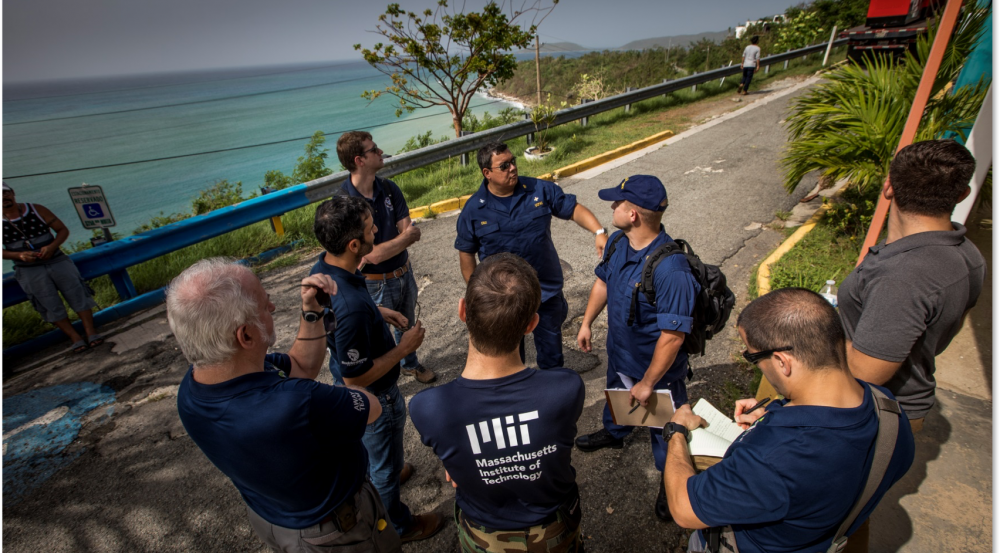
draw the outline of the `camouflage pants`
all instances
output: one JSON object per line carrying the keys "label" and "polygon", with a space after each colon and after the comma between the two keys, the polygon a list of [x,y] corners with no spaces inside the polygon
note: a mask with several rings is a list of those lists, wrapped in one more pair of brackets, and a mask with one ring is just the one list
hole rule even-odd
{"label": "camouflage pants", "polygon": [[515,530],[496,530],[485,527],[465,517],[463,512],[455,504],[455,518],[461,550],[466,553],[584,553],[584,548],[580,528],[581,514],[578,495],[570,504],[559,508],[556,513],[556,519],[548,523]]}

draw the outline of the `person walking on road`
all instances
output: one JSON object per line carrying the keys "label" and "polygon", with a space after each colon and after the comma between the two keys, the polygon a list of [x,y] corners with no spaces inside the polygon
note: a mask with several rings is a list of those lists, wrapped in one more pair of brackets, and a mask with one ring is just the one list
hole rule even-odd
{"label": "person walking on road", "polygon": [[[633,400],[644,406],[656,390],[670,390],[675,409],[688,402],[684,380],[689,374],[688,354],[682,346],[694,322],[692,315],[700,288],[684,255],[668,255],[656,266],[653,275],[656,303],[652,306],[638,290],[647,257],[673,240],[664,231],[661,220],[668,203],[666,189],[657,177],[645,175],[627,177],[618,186],[598,191],[600,199],[612,202],[613,225],[620,230],[610,239],[614,245],[617,236],[623,234],[624,238],[595,270],[596,277],[577,339],[581,351],[592,351],[592,324],[604,307],[608,308],[607,350],[608,354],[607,388],[630,388]],[[578,437],[575,443],[580,450],[590,452],[609,447],[621,449],[632,428],[615,424],[607,403],[603,412],[603,428],[596,432]],[[659,429],[649,428],[655,467],[661,473],[664,469],[666,449]],[[663,488],[659,485],[654,514],[663,521],[671,520]]]}
{"label": "person walking on road", "polygon": [[[467,202],[458,218],[455,247],[459,252],[460,267],[464,280],[468,282],[476,266],[476,253],[480,262],[492,255],[503,252],[514,253],[528,262],[537,272],[542,291],[539,323],[533,333],[539,369],[561,367],[565,364],[562,349],[562,326],[568,314],[568,305],[562,293],[563,273],[551,234],[551,217],[572,220],[582,228],[593,234],[596,253],[600,256],[607,241],[607,233],[590,210],[577,203],[575,195],[565,194],[556,183],[528,177],[519,177],[516,158],[504,143],[490,142],[478,150],[477,161],[484,177],[480,188]],[[523,362],[524,348],[522,340],[520,352]]]}
{"label": "person walking on road", "polygon": [[[431,537],[443,526],[443,516],[433,512],[414,516],[400,498],[400,486],[413,472],[413,467],[404,461],[404,432],[407,416],[406,403],[397,385],[400,373],[400,361],[422,345],[425,331],[420,321],[409,321],[398,312],[376,305],[367,290],[365,277],[357,268],[365,256],[372,252],[377,230],[369,203],[360,197],[336,196],[319,206],[315,214],[314,231],[319,242],[325,249],[311,270],[311,274],[326,274],[337,283],[339,293],[331,299],[334,327],[329,333],[327,345],[338,363],[342,377],[347,384],[365,387],[381,403],[383,417],[368,426],[362,439],[368,453],[370,478],[385,504],[392,522],[404,543]],[[396,345],[385,321],[398,328],[407,328]]]}
{"label": "person walking on road", "polygon": [[761,49],[757,45],[759,41],[759,37],[755,35],[750,39],[751,43],[745,49],[742,58],[742,79],[738,87],[738,94],[747,95],[751,81],[755,72],[760,69],[760,61]]}
{"label": "person walking on road", "polygon": [[326,275],[312,275],[301,281],[302,316],[294,343],[288,353],[267,353],[276,340],[272,313],[276,308],[252,270],[222,258],[210,258],[193,264],[170,283],[166,298],[168,324],[190,366],[177,391],[177,411],[188,435],[211,462],[232,481],[244,500],[253,532],[275,552],[399,552],[402,545],[378,494],[366,477],[368,462],[362,439],[366,426],[378,420],[383,410],[375,397],[363,389],[327,385],[314,381],[323,364],[325,331],[318,294],[337,294],[336,284]]}
{"label": "person walking on road", "polygon": [[[377,230],[374,249],[365,257],[361,268],[368,291],[377,305],[399,312],[411,322],[415,316],[418,290],[407,248],[421,239],[421,231],[411,220],[407,203],[399,187],[391,180],[379,177],[376,173],[384,166],[383,153],[373,141],[370,133],[362,131],[350,131],[340,136],[336,147],[339,161],[351,173],[342,185],[340,194],[363,198],[369,203]],[[421,383],[430,383],[436,379],[434,372],[420,364],[415,351],[402,359],[401,374],[412,376]],[[394,337],[397,342],[401,339],[402,330],[394,328]],[[337,372],[339,368],[331,356],[331,370]]]}
{"label": "person walking on road", "polygon": [[464,298],[459,301],[458,314],[469,330],[469,355],[462,374],[452,382],[417,393],[410,402],[411,417],[424,445],[431,446],[446,468],[446,476],[456,488],[455,513],[461,551],[468,553],[504,553],[512,550],[546,552],[575,552],[583,550],[580,498],[571,457],[577,422],[583,408],[585,389],[581,376],[567,368],[553,368],[543,371],[525,367],[518,353],[520,340],[537,325],[541,293],[536,272],[522,259],[508,252],[489,257],[473,271]]}
{"label": "person walking on road", "polygon": [[[44,206],[30,203],[17,204],[14,190],[4,182],[2,186],[3,234],[3,259],[13,261],[15,278],[33,306],[46,322],[53,324],[70,339],[72,352],[79,353],[103,343],[104,339],[96,330],[93,318],[93,309],[98,306],[93,298],[94,292],[87,284],[70,258],[59,249],[69,236],[69,231],[63,222]],[[86,339],[77,332],[70,322],[60,292],[79,317],[84,328]]]}

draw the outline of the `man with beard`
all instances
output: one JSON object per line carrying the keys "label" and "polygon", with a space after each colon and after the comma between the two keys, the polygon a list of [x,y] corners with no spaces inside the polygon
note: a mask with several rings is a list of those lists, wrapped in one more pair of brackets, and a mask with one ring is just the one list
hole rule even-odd
{"label": "man with beard", "polygon": [[[412,326],[400,313],[376,305],[369,294],[364,275],[357,269],[362,259],[372,251],[377,230],[369,204],[362,197],[338,196],[325,202],[317,209],[314,224],[315,235],[326,251],[320,255],[310,274],[328,274],[338,286],[338,294],[330,299],[337,327],[328,334],[327,345],[339,364],[341,376],[346,384],[365,387],[381,404],[383,415],[368,427],[362,440],[369,454],[369,474],[403,543],[430,537],[443,527],[443,517],[437,512],[414,516],[400,498],[400,476],[403,469],[403,434],[407,416],[405,402],[397,386],[401,359],[418,349],[423,340],[425,331],[418,320]],[[407,329],[396,344],[385,323],[386,319],[397,328]]]}

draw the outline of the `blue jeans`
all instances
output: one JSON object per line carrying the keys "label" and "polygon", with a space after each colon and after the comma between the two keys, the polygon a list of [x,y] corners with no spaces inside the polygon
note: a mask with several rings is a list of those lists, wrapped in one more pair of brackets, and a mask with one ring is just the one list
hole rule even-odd
{"label": "blue jeans", "polygon": [[755,67],[743,67],[741,83],[743,86],[743,91],[748,91],[751,82],[755,71]]}
{"label": "blue jeans", "polygon": [[380,497],[397,532],[401,535],[409,530],[413,523],[413,518],[408,507],[401,502],[399,478],[404,462],[403,438],[407,415],[406,404],[395,383],[386,391],[377,396],[383,411],[380,417],[367,426],[362,441],[368,453],[369,461],[369,476]]}
{"label": "blue jeans", "polygon": [[[564,358],[562,350],[562,336],[561,327],[568,315],[568,304],[561,292],[540,304],[538,312],[540,321],[533,332],[534,343],[536,350],[536,363],[539,369],[550,369],[564,366]],[[524,338],[522,338],[519,351],[522,363],[525,359]]]}
{"label": "blue jeans", "polygon": [[[407,261],[410,270],[401,277],[382,280],[367,280],[366,284],[369,293],[376,305],[400,312],[408,320],[411,325],[415,323],[414,318],[418,290],[411,267]],[[415,369],[419,364],[415,351],[403,358],[400,364],[403,369]],[[401,339],[402,331],[392,326],[393,332],[397,345]]]}
{"label": "blue jeans", "polygon": [[[667,382],[667,375],[653,386],[654,390],[670,390],[672,395],[675,409],[686,403],[688,399],[684,376],[672,382]],[[665,466],[666,444],[662,437],[661,429],[649,427],[653,457],[656,469],[662,473]],[[613,421],[609,406],[605,404],[603,415],[603,425],[614,438],[622,439],[631,433],[634,427],[617,425]],[[618,388],[626,388],[618,373],[609,368],[607,378],[607,388],[611,389]]]}

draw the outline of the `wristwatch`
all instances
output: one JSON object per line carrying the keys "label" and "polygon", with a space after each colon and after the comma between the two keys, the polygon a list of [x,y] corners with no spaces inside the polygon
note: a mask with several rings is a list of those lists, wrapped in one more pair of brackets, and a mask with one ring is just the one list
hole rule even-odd
{"label": "wristwatch", "polygon": [[325,307],[322,311],[310,311],[302,310],[302,317],[306,322],[311,323],[316,322],[322,319],[325,314],[327,310]]}
{"label": "wristwatch", "polygon": [[598,229],[599,230],[594,231],[595,236],[597,236],[608,233],[607,232],[606,229],[602,228]]}
{"label": "wristwatch", "polygon": [[662,437],[668,446],[671,439],[674,434],[680,433],[685,437],[685,441],[690,439],[689,430],[684,426],[675,422],[669,422],[662,428]]}

